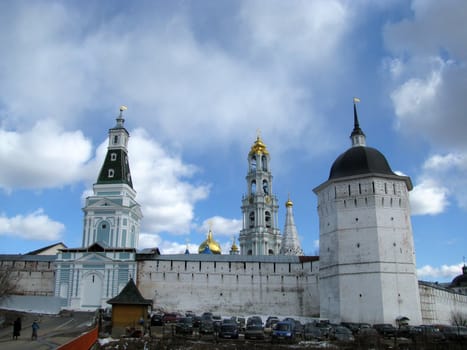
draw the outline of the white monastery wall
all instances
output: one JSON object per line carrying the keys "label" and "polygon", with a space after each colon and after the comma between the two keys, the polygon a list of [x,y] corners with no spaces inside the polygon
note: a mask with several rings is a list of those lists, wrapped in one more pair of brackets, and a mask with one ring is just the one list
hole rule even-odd
{"label": "white monastery wall", "polygon": [[138,264],[138,274],[137,285],[143,297],[154,300],[154,307],[169,311],[184,311],[191,310],[198,313],[208,311],[225,315],[254,314],[273,315],[317,316],[319,312],[318,271],[318,262],[316,257],[304,257],[301,262],[298,257],[273,256],[258,256],[254,257],[240,256],[188,255],[162,255],[149,259],[139,259]]}
{"label": "white monastery wall", "polygon": [[428,282],[419,281],[420,299],[421,304],[422,320],[423,324],[452,324],[452,317],[454,313],[462,314],[464,318],[467,317],[467,295],[456,293],[455,292]]}
{"label": "white monastery wall", "polygon": [[0,257],[0,270],[10,270],[10,277],[16,285],[15,291],[15,295],[41,296],[54,296],[55,274],[55,267],[54,263],[56,256],[49,256],[43,255],[39,256],[33,255],[4,255]]}

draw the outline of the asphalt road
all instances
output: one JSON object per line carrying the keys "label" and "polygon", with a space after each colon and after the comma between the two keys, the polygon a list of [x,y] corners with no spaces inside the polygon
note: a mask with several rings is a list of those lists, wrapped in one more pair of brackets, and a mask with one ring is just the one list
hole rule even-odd
{"label": "asphalt road", "polygon": [[[79,312],[67,313],[63,313],[60,315],[48,315],[20,314],[22,319],[22,329],[18,340],[12,340],[13,327],[10,321],[14,319],[12,312],[5,312],[0,310],[0,315],[4,315],[6,320],[4,327],[0,328],[0,349],[5,350],[42,350],[55,349],[59,346],[65,344],[84,332],[91,329],[94,313]],[[38,321],[40,327],[38,331],[38,340],[31,340],[32,331],[31,325],[34,320]]]}

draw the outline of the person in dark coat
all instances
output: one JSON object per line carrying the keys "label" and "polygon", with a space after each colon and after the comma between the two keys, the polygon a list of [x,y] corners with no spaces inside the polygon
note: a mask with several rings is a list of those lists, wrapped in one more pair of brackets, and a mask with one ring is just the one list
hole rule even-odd
{"label": "person in dark coat", "polygon": [[20,334],[22,327],[21,319],[20,317],[16,317],[18,318],[14,321],[13,328],[13,339],[16,340],[17,340],[20,335]]}

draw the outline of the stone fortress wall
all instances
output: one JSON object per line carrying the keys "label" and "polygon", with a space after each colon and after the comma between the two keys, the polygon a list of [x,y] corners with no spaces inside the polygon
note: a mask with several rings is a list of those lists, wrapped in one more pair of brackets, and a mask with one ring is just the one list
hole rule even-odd
{"label": "stone fortress wall", "polygon": [[167,311],[185,311],[189,310],[199,313],[207,311],[224,315],[248,315],[252,314],[294,316],[319,316],[318,257],[213,255],[196,254],[194,255],[157,255],[150,258],[139,256],[138,267],[137,285],[144,298],[153,299],[155,307]]}
{"label": "stone fortress wall", "polygon": [[421,301],[422,320],[424,324],[452,324],[452,319],[455,314],[463,315],[464,321],[467,317],[467,295],[459,293],[435,283],[419,281],[420,303]]}
{"label": "stone fortress wall", "polygon": [[31,296],[54,296],[55,278],[56,267],[54,264],[56,257],[55,255],[17,255],[0,255],[0,271],[9,271],[10,277],[16,285],[15,292],[16,295]]}

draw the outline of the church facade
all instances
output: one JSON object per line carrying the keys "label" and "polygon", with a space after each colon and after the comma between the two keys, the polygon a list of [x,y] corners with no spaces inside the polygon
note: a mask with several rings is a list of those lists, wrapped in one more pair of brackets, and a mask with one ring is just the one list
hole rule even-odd
{"label": "church facade", "polygon": [[[283,233],[278,227],[278,199],[274,193],[270,154],[261,137],[257,137],[247,157],[246,192],[240,200],[243,222],[239,237],[239,249],[234,242],[229,253],[223,255],[211,229],[196,254],[161,255],[157,248],[137,251],[142,213],[132,182],[127,149],[129,134],[125,127],[121,109],[115,127],[110,129],[107,154],[90,197],[85,202],[82,246],[77,248],[61,247],[56,255],[14,255],[0,256],[0,269],[17,269],[20,277],[28,267],[44,269],[40,275],[48,280],[40,285],[42,295],[59,298],[63,309],[88,310],[108,306],[107,301],[119,294],[130,279],[134,280],[143,297],[152,300],[154,308],[169,311],[209,311],[227,315],[268,314],[287,316],[320,317],[336,322],[394,323],[399,316],[408,317],[412,324],[431,323],[450,323],[448,318],[454,311],[467,313],[467,287],[461,277],[452,288],[417,281],[413,237],[410,218],[409,192],[412,188],[411,178],[394,174],[385,157],[376,149],[366,146],[365,135],[360,128],[356,108],[354,103],[354,128],[351,135],[352,146],[335,160],[329,178],[313,190],[318,197],[320,256],[303,256],[293,215],[293,203],[290,198],[285,203],[286,215]],[[34,295],[35,287],[23,280],[18,294]]]}

